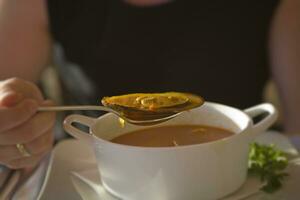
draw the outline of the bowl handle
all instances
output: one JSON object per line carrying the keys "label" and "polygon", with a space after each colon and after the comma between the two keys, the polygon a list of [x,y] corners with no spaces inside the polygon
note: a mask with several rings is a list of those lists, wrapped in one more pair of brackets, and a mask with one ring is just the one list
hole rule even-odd
{"label": "bowl handle", "polygon": [[268,103],[263,103],[244,110],[244,111],[247,115],[253,119],[253,118],[262,114],[267,113],[267,115],[260,121],[253,126],[253,131],[252,131],[254,134],[255,135],[259,134],[265,131],[277,120],[278,114],[277,110],[276,109],[272,104]]}
{"label": "bowl handle", "polygon": [[81,124],[90,128],[95,122],[96,119],[92,118],[82,115],[77,114],[73,114],[66,117],[63,124],[64,130],[72,136],[78,139],[86,141],[91,141],[95,138],[92,137],[93,134],[91,133],[87,133],[73,126],[73,122]]}

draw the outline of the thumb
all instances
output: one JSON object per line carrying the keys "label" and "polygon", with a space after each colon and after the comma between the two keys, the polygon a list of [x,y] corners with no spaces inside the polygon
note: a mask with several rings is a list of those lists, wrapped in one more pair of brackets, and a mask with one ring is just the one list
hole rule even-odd
{"label": "thumb", "polygon": [[43,106],[54,106],[55,104],[56,103],[52,100],[49,99],[45,100],[40,104]]}
{"label": "thumb", "polygon": [[0,107],[11,107],[19,103],[22,99],[22,95],[13,91],[7,91],[9,92],[5,92],[1,94],[0,95]]}

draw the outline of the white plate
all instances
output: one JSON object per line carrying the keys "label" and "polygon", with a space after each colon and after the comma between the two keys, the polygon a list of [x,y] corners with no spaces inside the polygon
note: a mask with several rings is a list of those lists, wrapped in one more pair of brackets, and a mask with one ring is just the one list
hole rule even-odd
{"label": "white plate", "polygon": [[[60,142],[55,148],[52,155],[51,164],[48,170],[47,177],[40,195],[40,200],[70,200],[77,200],[81,199],[96,200],[115,200],[115,198],[110,195],[101,187],[99,174],[98,175],[93,153],[89,146],[82,142],[74,139],[71,139]],[[257,193],[248,199],[255,200],[259,199],[260,200],[270,199],[275,200],[296,200],[300,199],[300,191],[298,187],[300,184],[300,159],[296,159],[289,165],[288,172],[290,175],[284,183],[284,187],[278,192],[271,195],[267,195],[261,192]],[[286,137],[274,132],[269,132],[260,136],[256,141],[263,143],[274,143],[279,148],[294,155],[298,155],[296,149],[291,145]],[[234,198],[228,198],[228,200],[238,199],[240,197],[248,193],[255,192],[260,185],[260,182],[256,179],[251,178],[247,180],[246,184],[238,191],[234,194]],[[73,180],[74,186],[72,183]]]}

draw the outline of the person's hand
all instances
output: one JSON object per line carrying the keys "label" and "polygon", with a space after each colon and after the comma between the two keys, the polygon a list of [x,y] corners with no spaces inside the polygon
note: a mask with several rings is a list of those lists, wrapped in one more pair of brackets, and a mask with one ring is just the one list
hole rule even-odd
{"label": "person's hand", "polygon": [[[38,106],[43,105],[47,106],[54,104],[50,101],[45,101],[40,91],[36,85],[30,82],[16,78],[12,78],[4,81],[0,81],[0,163],[12,169],[18,169],[36,166],[42,158],[51,150],[54,141],[53,128],[55,121],[55,114],[52,112],[42,112],[38,113],[37,110]],[[30,156],[26,157],[20,152],[16,146],[18,144],[23,145]]]}

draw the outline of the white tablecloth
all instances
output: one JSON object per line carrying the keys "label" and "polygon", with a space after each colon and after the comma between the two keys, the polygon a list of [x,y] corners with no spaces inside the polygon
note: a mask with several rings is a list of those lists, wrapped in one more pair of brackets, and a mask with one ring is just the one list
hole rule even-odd
{"label": "white tablecloth", "polygon": [[[12,197],[13,200],[36,200],[41,187],[44,180],[44,178],[48,168],[50,155],[48,157],[43,160],[39,166],[31,176],[27,179],[25,183],[20,186],[14,193]],[[11,172],[8,170],[2,167],[0,167],[0,182],[1,194],[3,194],[7,186],[5,185],[3,186],[4,181]],[[299,151],[300,147],[300,136],[295,136],[291,138],[290,139],[290,140],[295,146]],[[2,198],[0,195],[0,199]]]}

